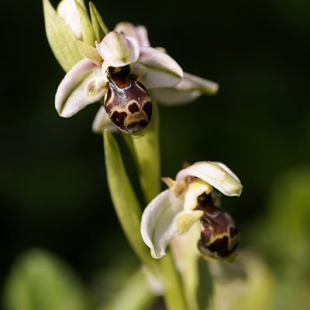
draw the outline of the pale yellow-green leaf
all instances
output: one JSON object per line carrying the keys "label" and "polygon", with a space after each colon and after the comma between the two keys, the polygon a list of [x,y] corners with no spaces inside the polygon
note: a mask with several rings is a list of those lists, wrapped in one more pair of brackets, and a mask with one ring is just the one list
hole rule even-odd
{"label": "pale yellow-green leaf", "polygon": [[[188,294],[192,294],[192,298],[194,294],[196,294],[196,298],[198,305],[198,309],[207,309],[207,307],[210,303],[214,292],[214,286],[213,279],[209,271],[208,266],[206,260],[201,257],[196,261],[197,267],[196,265],[197,270],[195,272],[199,271],[198,272],[198,274],[192,275],[192,277],[195,281],[197,280],[199,281],[195,282],[196,286],[196,291],[193,290]],[[189,269],[188,272],[190,271]],[[211,309],[214,310],[216,309]]]}
{"label": "pale yellow-green leaf", "polygon": [[83,58],[78,49],[76,45],[76,38],[74,34],[70,28],[58,14],[52,6],[49,0],[43,0],[43,4],[45,25],[46,35],[50,46],[56,58],[60,65],[66,72],[70,70],[75,64]]}
{"label": "pale yellow-green leaf", "polygon": [[192,310],[187,304],[184,289],[185,289],[182,285],[181,277],[178,271],[174,260],[169,250],[166,255],[158,261],[161,268],[161,275],[162,283],[164,287],[164,292],[165,302],[167,309],[172,310]]}
{"label": "pale yellow-green leaf", "polygon": [[87,13],[83,6],[77,1],[75,1],[76,7],[77,7],[80,18],[82,30],[82,34],[83,42],[84,42],[92,46],[95,46],[95,36],[92,25],[89,18]]}
{"label": "pale yellow-green leaf", "polygon": [[98,43],[101,42],[104,37],[109,31],[102,18],[100,14],[93,3],[91,2],[90,1],[89,5],[91,20],[95,36],[96,39]]}
{"label": "pale yellow-green leaf", "polygon": [[150,257],[149,250],[143,242],[140,232],[141,208],[138,200],[126,171],[117,142],[111,133],[105,130],[104,135],[104,144],[105,160],[107,172],[107,179],[113,204],[120,223],[127,238],[133,249],[140,260],[149,267],[154,270],[155,261]]}
{"label": "pale yellow-green leaf", "polygon": [[53,255],[47,252],[39,250],[31,250],[17,260],[9,274],[5,287],[4,296],[5,308],[8,310],[62,310],[66,309],[71,310],[82,310],[86,309],[82,288],[80,283],[73,271],[61,261]]}

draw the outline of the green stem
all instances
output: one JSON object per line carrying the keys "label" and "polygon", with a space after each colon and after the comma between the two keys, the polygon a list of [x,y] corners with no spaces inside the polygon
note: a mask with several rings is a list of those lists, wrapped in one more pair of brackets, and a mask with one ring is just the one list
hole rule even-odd
{"label": "green stem", "polygon": [[132,140],[135,151],[139,174],[139,178],[142,189],[147,203],[151,201],[160,191],[160,169],[159,132],[159,125],[158,108],[156,100],[152,97],[152,103],[153,107],[152,118],[148,128],[144,136],[138,138],[133,136]]}
{"label": "green stem", "polygon": [[172,255],[168,252],[165,257],[160,260],[161,273],[161,277],[164,288],[164,296],[167,309],[172,310],[186,310],[188,309],[182,285],[180,276],[176,268]]}

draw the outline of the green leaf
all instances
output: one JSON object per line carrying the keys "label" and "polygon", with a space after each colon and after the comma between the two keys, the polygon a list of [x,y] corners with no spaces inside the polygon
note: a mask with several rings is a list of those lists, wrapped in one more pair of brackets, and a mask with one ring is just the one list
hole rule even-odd
{"label": "green leaf", "polygon": [[161,275],[162,283],[164,287],[164,294],[165,302],[167,309],[172,310],[192,310],[188,306],[186,300],[185,294],[180,275],[178,271],[174,260],[172,255],[169,250],[165,256],[159,260],[159,262],[161,269]]}
{"label": "green leaf", "polygon": [[82,29],[82,34],[83,42],[84,42],[92,46],[95,46],[95,36],[94,31],[92,27],[92,25],[90,21],[87,13],[83,6],[77,1],[75,1],[76,7],[77,7],[80,18]]}
{"label": "green leaf", "polygon": [[102,18],[100,14],[93,3],[91,2],[89,2],[89,7],[90,11],[91,21],[93,28],[96,40],[98,41],[96,42],[101,42],[104,37],[109,31]]}
{"label": "green leaf", "polygon": [[149,126],[144,136],[140,137],[132,137],[133,143],[135,150],[136,157],[138,165],[139,177],[140,183],[147,203],[151,201],[160,191],[160,167],[159,132],[159,122],[158,109],[157,104],[153,96],[152,98],[153,110],[152,114],[152,118]]}
{"label": "green leaf", "polygon": [[60,65],[66,72],[70,70],[75,64],[83,58],[78,49],[76,45],[76,38],[74,34],[70,28],[58,14],[52,6],[49,0],[43,0],[43,5],[45,24],[45,29],[47,38],[52,51]]}
{"label": "green leaf", "polygon": [[196,283],[196,296],[198,304],[198,309],[208,309],[208,305],[209,307],[211,302],[212,297],[214,294],[214,286],[212,277],[209,271],[207,263],[204,259],[200,257],[197,261],[197,268],[196,266],[198,273],[198,283]]}
{"label": "green leaf", "polygon": [[112,134],[106,130],[104,133],[104,144],[105,158],[107,173],[107,179],[113,204],[118,217],[119,221],[128,240],[139,259],[152,270],[154,270],[156,262],[150,257],[149,250],[144,243],[141,236],[140,230],[141,212],[141,208],[125,169],[118,145]]}
{"label": "green leaf", "polygon": [[66,309],[71,310],[80,310],[85,309],[84,298],[81,285],[76,276],[71,269],[58,259],[49,253],[41,250],[32,250],[27,253],[18,259],[10,273],[6,285],[4,295],[5,308],[8,310],[61,310]]}

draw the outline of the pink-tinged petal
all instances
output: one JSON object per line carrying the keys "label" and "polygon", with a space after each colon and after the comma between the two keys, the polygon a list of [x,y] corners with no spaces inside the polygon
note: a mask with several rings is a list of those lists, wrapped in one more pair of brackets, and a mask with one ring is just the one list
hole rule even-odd
{"label": "pink-tinged petal", "polygon": [[105,89],[101,89],[105,81],[102,75],[101,69],[96,66],[93,62],[87,59],[84,59],[76,64],[65,76],[58,88],[55,97],[55,107],[60,116],[65,117],[70,117],[75,114],[86,106],[99,100],[104,95]]}
{"label": "pink-tinged petal", "polygon": [[103,134],[104,130],[106,129],[110,131],[111,132],[116,132],[120,131],[118,129],[110,119],[107,114],[104,107],[102,105],[96,115],[92,125],[92,130],[94,133]]}
{"label": "pink-tinged petal", "polygon": [[167,54],[157,49],[150,47],[140,47],[140,55],[138,61],[142,64],[148,69],[146,74],[141,78],[142,83],[148,88],[168,87],[172,87],[181,82],[183,76],[183,72],[182,68],[178,65],[176,61]]}
{"label": "pink-tinged petal", "polygon": [[219,88],[219,85],[215,82],[206,79],[184,72],[184,75],[183,80],[175,87],[179,90],[191,92],[192,91],[198,91],[204,94],[208,95],[212,95],[216,94]]}
{"label": "pink-tinged petal", "polygon": [[227,196],[240,196],[243,188],[239,179],[227,166],[219,162],[205,162],[198,162],[180,171],[179,172],[176,177],[176,180],[179,181],[183,180],[190,176],[199,178],[212,186]]}
{"label": "pink-tinged petal", "polygon": [[169,106],[172,105],[180,105],[190,103],[196,100],[200,96],[204,94],[209,95],[214,95],[218,91],[219,85],[216,83],[209,80],[198,77],[185,72],[184,71],[184,76],[181,82],[174,87],[170,88],[162,88],[154,89],[154,95],[161,104]]}
{"label": "pink-tinged petal", "polygon": [[170,241],[177,232],[177,228],[176,221],[177,215],[181,213],[183,209],[183,199],[176,197],[171,190],[167,189],[154,198],[144,210],[141,221],[141,234],[144,241],[151,250],[151,254],[153,258],[160,258],[164,256],[166,252],[165,251]]}
{"label": "pink-tinged petal", "polygon": [[150,46],[150,43],[148,39],[148,35],[147,30],[144,26],[140,25],[138,26],[134,26],[133,24],[126,22],[122,22],[117,24],[114,30],[120,33],[130,36],[134,38],[138,41],[139,45],[142,46],[146,47]]}
{"label": "pink-tinged petal", "polygon": [[143,25],[140,25],[136,26],[137,39],[141,47],[149,47],[150,45],[150,43],[148,37],[148,33],[146,27],[142,26]]}
{"label": "pink-tinged petal", "polygon": [[179,90],[175,87],[171,88],[161,88],[153,89],[152,94],[153,92],[153,94],[160,104],[167,106],[182,105],[190,103],[196,100],[202,94],[198,91],[190,91],[190,92]]}
{"label": "pink-tinged petal", "polygon": [[139,54],[139,45],[136,39],[132,37],[113,31],[106,35],[100,44],[96,43],[96,47],[99,53],[104,60],[105,66],[120,67],[130,64],[138,60]]}

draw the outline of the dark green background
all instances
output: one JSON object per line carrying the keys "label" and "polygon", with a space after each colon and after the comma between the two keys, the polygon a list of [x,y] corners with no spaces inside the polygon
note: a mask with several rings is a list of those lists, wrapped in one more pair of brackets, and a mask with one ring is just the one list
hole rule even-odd
{"label": "dark green background", "polygon": [[[153,1],[107,1],[94,1],[110,30],[118,22],[124,20],[147,26],[152,46],[163,46],[185,71],[219,82],[220,90],[216,97],[202,97],[193,104],[171,108],[161,107],[162,176],[174,177],[180,167],[179,160],[184,159],[191,162],[202,160],[215,160],[225,162],[242,180],[244,191],[241,198],[224,199],[224,207],[233,214],[245,236],[242,247],[256,247],[246,236],[250,232],[249,223],[264,216],[272,187],[287,169],[309,164],[310,117],[309,92],[309,67],[310,9],[308,0],[236,1],[219,1],[185,0],[181,2],[163,0]],[[7,1],[1,4],[0,55],[1,82],[0,87],[0,280],[2,284],[14,260],[29,248],[40,247],[51,251],[72,265],[86,282],[99,270],[111,266],[120,251],[128,247],[117,222],[106,185],[102,138],[91,133],[91,123],[99,105],[93,105],[69,119],[61,119],[55,111],[53,100],[56,89],[64,74],[54,58],[46,40],[41,1]],[[131,175],[135,172],[130,159],[126,158]]]}

